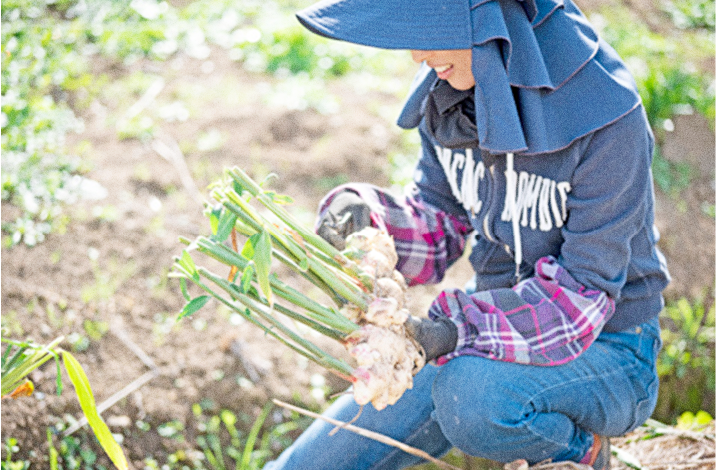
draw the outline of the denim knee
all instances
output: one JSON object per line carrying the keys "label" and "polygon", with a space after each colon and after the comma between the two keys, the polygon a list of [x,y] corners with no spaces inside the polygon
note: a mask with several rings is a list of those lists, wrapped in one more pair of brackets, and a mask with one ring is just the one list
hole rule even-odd
{"label": "denim knee", "polygon": [[[488,375],[475,374],[475,363],[481,361],[481,358],[457,358],[442,366],[440,371],[433,384],[433,400],[435,407],[433,415],[438,422],[443,433],[451,444],[467,454],[485,456],[504,446],[503,438],[510,428],[519,426],[525,417],[523,402],[493,382]],[[465,361],[470,361],[470,375],[463,366]]]}

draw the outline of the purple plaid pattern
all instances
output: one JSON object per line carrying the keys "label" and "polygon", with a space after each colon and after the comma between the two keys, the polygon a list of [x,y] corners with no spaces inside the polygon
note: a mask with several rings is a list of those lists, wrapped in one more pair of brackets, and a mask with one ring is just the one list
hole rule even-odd
{"label": "purple plaid pattern", "polygon": [[[474,355],[504,361],[547,366],[562,364],[579,356],[598,336],[606,322],[614,314],[615,302],[602,291],[588,289],[579,283],[552,257],[543,257],[536,262],[534,276],[519,283],[511,289],[506,288],[480,292],[469,295],[458,289],[444,290],[429,308],[429,316],[434,319],[441,316],[449,317],[458,326],[459,338],[455,351],[436,360],[442,365],[452,358],[463,355]],[[398,268],[410,285],[440,282],[446,270],[463,252],[466,238],[472,229],[467,218],[459,218],[428,206],[415,193],[399,199],[370,184],[353,183],[333,189],[321,202],[318,213],[323,214],[331,200],[341,191],[355,191],[370,206],[373,226],[387,230],[393,237],[399,257]]]}
{"label": "purple plaid pattern", "polygon": [[430,307],[429,314],[432,319],[442,316],[448,317],[457,325],[459,333],[458,343],[455,351],[438,359],[438,364],[443,364],[452,358],[463,355],[474,355],[504,361],[546,366],[559,365],[574,359],[590,346],[614,312],[615,304],[604,292],[587,289],[578,283],[551,257],[544,257],[537,261],[535,268],[535,276],[519,283],[511,289],[497,289],[468,295],[457,289],[443,291]]}
{"label": "purple plaid pattern", "polygon": [[409,285],[437,283],[441,281],[448,267],[463,254],[467,234],[473,230],[467,217],[459,218],[455,216],[425,205],[418,195],[414,194],[398,198],[373,185],[361,183],[354,183],[335,188],[319,204],[319,219],[327,209],[328,204],[338,193],[348,190],[356,193],[371,207],[371,217],[373,226],[385,230],[393,236],[399,260],[396,268],[402,273]]}

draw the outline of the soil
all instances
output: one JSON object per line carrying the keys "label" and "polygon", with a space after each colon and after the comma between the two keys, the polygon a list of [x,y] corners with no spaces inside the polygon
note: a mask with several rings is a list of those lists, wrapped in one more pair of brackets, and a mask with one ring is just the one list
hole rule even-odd
{"label": "soil", "polygon": [[[124,435],[123,447],[134,468],[144,468],[143,458],[164,456],[186,445],[153,432],[139,432],[134,423],[141,420],[153,427],[173,420],[183,423],[189,434],[196,433],[191,404],[210,399],[214,410],[229,408],[248,417],[249,425],[270,398],[299,402],[320,409],[325,399],[311,393],[318,369],[211,303],[196,315],[176,324],[175,317],[185,303],[177,282],[167,277],[174,256],[181,253],[180,235],[190,238],[210,232],[195,190],[181,181],[182,165],[168,161],[157,152],[157,142],[164,142],[185,163],[201,193],[227,166],[241,166],[258,179],[274,171],[279,177],[271,186],[295,198],[295,209],[310,225],[317,203],[327,190],[343,181],[364,181],[388,187],[390,168],[386,156],[397,149],[403,136],[392,121],[402,103],[393,94],[360,90],[349,78],[331,83],[326,90],[338,97],[339,110],[331,114],[268,105],[261,100],[261,88],[272,79],[247,73],[218,50],[206,61],[180,57],[160,68],[144,63],[104,70],[118,78],[140,68],[163,77],[165,86],[150,107],[168,104],[191,91],[190,120],[159,123],[153,139],[118,138],[117,119],[141,96],[103,96],[89,106],[83,117],[86,129],[69,144],[90,143],[88,176],[107,189],[107,198],[73,204],[65,233],[52,235],[36,247],[17,246],[2,251],[2,318],[14,337],[30,337],[44,344],[59,336],[77,333],[90,339],[86,348],[75,353],[89,376],[98,404],[142,377],[148,379],[102,413],[114,432]],[[674,279],[666,294],[671,297],[700,295],[714,285],[714,221],[701,208],[713,203],[713,130],[696,117],[678,118],[663,150],[668,159],[688,161],[700,169],[690,185],[676,198],[659,193],[657,204],[657,224]],[[33,397],[3,402],[2,436],[17,438],[23,456],[40,468],[48,468],[46,427],[82,413],[71,390],[55,396],[55,367],[48,364],[32,375],[38,392]],[[411,311],[423,313],[442,286],[464,284],[471,271],[462,259],[440,286],[421,287],[411,290]],[[196,143],[210,131],[220,131],[224,143],[213,150],[198,151]],[[343,390],[348,385],[340,378],[324,376],[331,393]],[[336,354],[343,354],[340,347],[326,342],[325,346]],[[12,208],[3,206],[3,219],[12,215]]]}

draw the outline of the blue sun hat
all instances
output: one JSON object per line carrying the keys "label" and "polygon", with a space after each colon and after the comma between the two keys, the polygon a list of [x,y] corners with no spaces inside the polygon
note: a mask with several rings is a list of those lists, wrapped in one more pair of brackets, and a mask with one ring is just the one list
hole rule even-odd
{"label": "blue sun hat", "polygon": [[[537,154],[559,150],[570,145],[574,140],[618,120],[641,103],[634,80],[615,51],[600,39],[579,9],[569,0],[324,0],[297,13],[298,20],[311,31],[329,38],[385,49],[432,50],[472,49],[472,70],[476,84],[474,90],[475,123],[480,148],[493,153]],[[398,125],[406,129],[417,127],[423,117],[425,100],[439,81],[435,72],[424,64],[416,76],[405,105],[398,119]]]}

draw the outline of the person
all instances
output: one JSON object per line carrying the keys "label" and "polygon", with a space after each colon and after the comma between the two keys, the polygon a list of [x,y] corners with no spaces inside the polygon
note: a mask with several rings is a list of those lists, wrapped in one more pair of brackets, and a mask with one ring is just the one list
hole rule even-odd
{"label": "person", "polygon": [[[654,363],[661,345],[658,317],[669,276],[664,258],[657,247],[651,169],[653,137],[634,81],[616,52],[601,39],[572,0],[324,0],[297,13],[299,21],[312,32],[333,39],[385,49],[409,50],[414,61],[422,64],[398,120],[399,127],[419,130],[422,146],[412,185],[400,196],[368,183],[352,183],[335,188],[320,203],[317,232],[340,249],[347,235],[368,225],[387,230],[395,239],[399,269],[411,285],[438,282],[470,243],[469,260],[476,273],[463,288],[444,289],[429,307],[428,318],[415,311],[406,328],[422,346],[430,362],[414,378],[414,384],[397,403],[379,412],[367,405],[354,424],[376,431],[440,457],[454,447],[467,454],[501,462],[525,459],[532,465],[546,460],[579,462],[600,470],[610,468],[609,437],[625,434],[645,422],[655,407],[659,382]],[[266,469],[398,469],[420,463],[420,458],[345,430],[329,435],[332,425],[317,420]],[[348,422],[360,412],[351,396],[342,396],[324,413]]]}

